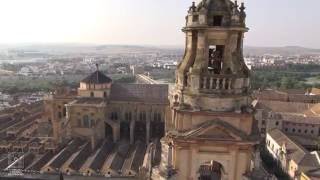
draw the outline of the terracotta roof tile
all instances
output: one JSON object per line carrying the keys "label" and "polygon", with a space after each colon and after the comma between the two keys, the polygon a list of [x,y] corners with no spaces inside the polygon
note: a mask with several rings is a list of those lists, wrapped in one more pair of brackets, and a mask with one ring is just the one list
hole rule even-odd
{"label": "terracotta roof tile", "polygon": [[95,71],[95,72],[85,78],[86,79],[81,80],[81,82],[85,83],[96,84],[100,84],[111,83],[112,81],[112,79],[107,76],[100,71]]}
{"label": "terracotta roof tile", "polygon": [[151,103],[168,104],[168,85],[162,84],[113,84],[111,89],[110,100],[113,101],[135,101],[140,102]]}

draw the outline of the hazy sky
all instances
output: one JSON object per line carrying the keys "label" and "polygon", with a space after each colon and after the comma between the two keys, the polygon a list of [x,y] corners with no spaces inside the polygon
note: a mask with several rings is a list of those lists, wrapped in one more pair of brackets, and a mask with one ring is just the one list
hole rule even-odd
{"label": "hazy sky", "polygon": [[[185,16],[188,8],[191,4],[192,0],[0,0],[0,43],[88,43],[111,44],[138,44],[161,45],[184,45],[184,34],[180,31],[185,22]],[[245,0],[248,15],[247,22],[250,32],[246,34],[245,44],[259,46],[273,46],[296,45],[311,47],[320,48],[320,11],[318,10],[320,6],[320,0]]]}

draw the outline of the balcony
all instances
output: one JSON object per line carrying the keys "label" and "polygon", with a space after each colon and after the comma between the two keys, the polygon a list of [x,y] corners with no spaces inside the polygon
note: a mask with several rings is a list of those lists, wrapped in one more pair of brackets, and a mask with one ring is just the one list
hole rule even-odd
{"label": "balcony", "polygon": [[219,93],[236,94],[241,93],[246,89],[248,88],[248,81],[247,83],[248,78],[246,77],[241,77],[233,75],[225,75],[209,74],[205,74],[200,77],[200,86],[199,88],[200,92],[205,93]]}

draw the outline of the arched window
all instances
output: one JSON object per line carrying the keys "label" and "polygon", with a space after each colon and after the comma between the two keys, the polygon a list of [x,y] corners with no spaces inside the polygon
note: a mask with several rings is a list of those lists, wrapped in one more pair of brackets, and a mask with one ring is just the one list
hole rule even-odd
{"label": "arched window", "polygon": [[131,112],[126,112],[125,115],[125,119],[131,121],[132,120],[132,116]]}
{"label": "arched window", "polygon": [[66,117],[66,107],[64,105],[63,112],[63,117]]}
{"label": "arched window", "polygon": [[58,112],[58,118],[62,118],[62,113],[60,112]]}
{"label": "arched window", "polygon": [[111,115],[110,119],[111,117],[111,120],[118,120],[118,116],[117,112],[112,112]]}
{"label": "arched window", "polygon": [[89,117],[88,115],[84,115],[83,118],[83,127],[88,128],[90,128],[90,123],[89,120],[90,122]]}
{"label": "arched window", "polygon": [[105,99],[107,97],[107,93],[105,91],[103,95]]}
{"label": "arched window", "polygon": [[159,122],[160,120],[161,122],[161,114],[159,112],[157,116],[159,117],[157,118]]}
{"label": "arched window", "polygon": [[154,121],[161,121],[161,113],[154,113]]}
{"label": "arched window", "polygon": [[139,117],[140,121],[146,121],[146,112],[144,111],[142,112],[140,112],[140,119]]}
{"label": "arched window", "polygon": [[222,164],[219,163],[215,161],[210,161],[212,162],[203,163],[205,164],[200,165],[200,167],[198,171],[200,176],[199,177],[198,179],[203,180],[211,179],[216,180],[221,180],[223,175],[225,174],[224,168],[223,168]]}

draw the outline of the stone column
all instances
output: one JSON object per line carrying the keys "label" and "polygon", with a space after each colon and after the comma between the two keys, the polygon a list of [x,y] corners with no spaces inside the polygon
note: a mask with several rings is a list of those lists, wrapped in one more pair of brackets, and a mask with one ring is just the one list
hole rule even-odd
{"label": "stone column", "polygon": [[213,89],[213,79],[214,78],[210,77],[210,84],[209,89]]}
{"label": "stone column", "polygon": [[148,144],[150,140],[150,121],[148,118],[146,121],[146,144]]}
{"label": "stone column", "polygon": [[220,87],[219,88],[220,84],[220,79],[216,79],[216,89],[218,90]]}
{"label": "stone column", "polygon": [[116,143],[119,139],[120,141],[120,123],[116,123],[112,128],[113,128],[113,141]]}
{"label": "stone column", "polygon": [[228,89],[231,90],[232,88],[232,79],[233,78],[229,79]]}
{"label": "stone column", "polygon": [[202,89],[206,89],[207,85],[207,77],[203,77],[203,84]]}
{"label": "stone column", "polygon": [[135,124],[135,120],[131,120],[130,125],[130,144],[134,144],[134,134]]}
{"label": "stone column", "polygon": [[172,155],[173,151],[173,146],[170,142],[168,145],[168,164],[167,165],[168,169],[171,169],[173,166],[172,167],[173,161],[172,162],[173,159]]}

